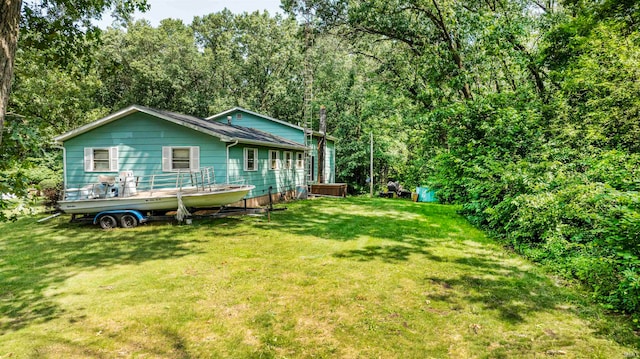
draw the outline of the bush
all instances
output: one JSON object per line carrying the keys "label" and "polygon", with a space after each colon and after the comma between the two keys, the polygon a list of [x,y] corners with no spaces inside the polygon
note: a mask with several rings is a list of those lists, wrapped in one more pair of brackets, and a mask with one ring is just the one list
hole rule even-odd
{"label": "bush", "polygon": [[63,188],[61,180],[51,179],[44,179],[39,183],[39,187],[42,195],[44,198],[44,205],[49,208],[54,208],[57,204],[60,199],[61,193]]}
{"label": "bush", "polygon": [[505,200],[509,205],[499,204],[491,213],[493,218],[511,218],[508,222],[501,222],[506,230],[504,238],[520,252],[532,259],[546,264],[565,277],[576,279],[592,291],[594,297],[612,309],[633,313],[640,312],[640,234],[640,193],[633,191],[620,191],[602,183],[569,184],[554,191],[522,195]]}
{"label": "bush", "polygon": [[544,140],[542,116],[521,101],[509,101],[508,94],[476,101],[467,105],[454,107],[444,120],[448,123],[448,149],[439,151],[426,167],[431,169],[429,186],[437,190],[440,201],[462,204],[461,212],[474,224],[483,228],[523,255],[548,266],[564,277],[578,281],[591,291],[594,297],[610,309],[640,316],[640,192],[640,154],[614,149],[599,148],[589,145],[584,147],[564,145],[551,135],[548,141]]}

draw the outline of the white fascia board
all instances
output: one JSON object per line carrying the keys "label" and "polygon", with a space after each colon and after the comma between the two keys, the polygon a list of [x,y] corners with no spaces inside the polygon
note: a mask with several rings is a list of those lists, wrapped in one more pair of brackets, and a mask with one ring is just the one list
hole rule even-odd
{"label": "white fascia board", "polygon": [[54,137],[54,141],[59,142],[64,142],[64,141],[77,136],[81,134],[85,133],[93,129],[116,120],[123,117],[140,110],[134,105],[121,110],[105,117],[90,123],[58,136]]}
{"label": "white fascia board", "polygon": [[220,134],[189,123],[172,118],[151,110],[133,105],[110,115],[61,135],[53,138],[55,141],[61,143],[69,139],[114,121],[136,112],[141,112],[152,116],[158,118],[204,133],[217,138],[223,138]]}
{"label": "white fascia board", "polygon": [[304,151],[306,149],[304,146],[283,144],[268,142],[254,140],[250,140],[239,138],[232,138],[230,142],[233,141],[237,141],[240,143],[246,144],[255,145],[266,147],[276,148],[280,148],[296,150]]}
{"label": "white fascia board", "polygon": [[277,119],[261,114],[239,107],[235,107],[215,115],[206,118],[207,120],[211,120],[215,119],[222,118],[227,115],[236,111],[240,111],[249,114],[262,118],[266,119],[270,121],[285,125],[299,130],[303,130],[303,127],[298,126],[282,120]]}

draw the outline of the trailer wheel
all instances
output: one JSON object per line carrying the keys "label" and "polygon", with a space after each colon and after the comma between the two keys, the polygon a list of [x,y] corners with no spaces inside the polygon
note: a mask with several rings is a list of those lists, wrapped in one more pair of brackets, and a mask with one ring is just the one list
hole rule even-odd
{"label": "trailer wheel", "polygon": [[134,215],[130,214],[123,214],[120,219],[120,224],[122,228],[132,228],[137,226],[138,225],[138,221],[136,217]]}
{"label": "trailer wheel", "polygon": [[98,223],[102,229],[110,229],[115,228],[117,227],[117,223],[116,218],[110,215],[103,215],[98,218]]}

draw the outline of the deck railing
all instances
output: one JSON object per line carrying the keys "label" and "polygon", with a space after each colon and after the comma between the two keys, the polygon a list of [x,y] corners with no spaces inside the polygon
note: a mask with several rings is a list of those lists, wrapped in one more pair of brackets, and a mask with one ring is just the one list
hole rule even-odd
{"label": "deck railing", "polygon": [[[152,195],[154,191],[170,189],[177,189],[181,191],[185,189],[192,189],[202,191],[212,191],[221,185],[216,184],[214,167],[204,167],[197,171],[183,170],[167,173],[154,174],[145,176],[125,176],[121,177],[111,176],[100,176],[100,181],[88,184],[79,188],[71,188],[65,189],[62,198],[70,200],[75,199],[84,199],[118,197],[126,197],[134,195],[139,191],[144,191],[148,192]],[[233,181],[233,184],[244,185],[244,180]]]}
{"label": "deck railing", "polygon": [[[136,177],[136,189],[139,191],[147,191],[152,192],[160,189],[175,188],[181,190],[185,188],[192,188],[200,190],[211,190],[216,184],[214,171],[212,167],[207,167],[197,171],[181,170],[169,173],[155,174],[147,176]],[[130,177],[124,179],[129,181]]]}

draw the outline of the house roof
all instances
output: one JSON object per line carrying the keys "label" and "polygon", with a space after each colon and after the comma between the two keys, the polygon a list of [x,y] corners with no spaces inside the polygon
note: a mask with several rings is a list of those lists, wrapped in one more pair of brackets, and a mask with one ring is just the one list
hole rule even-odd
{"label": "house roof", "polygon": [[55,142],[62,142],[129,115],[136,112],[142,112],[150,115],[218,138],[224,142],[233,142],[237,141],[241,143],[290,149],[305,150],[304,146],[296,142],[262,131],[250,128],[211,121],[196,117],[167,111],[154,109],[137,105],[133,105],[103,118],[80,127],[54,138]]}
{"label": "house roof", "polygon": [[[249,114],[277,123],[302,131],[304,131],[304,128],[300,126],[284,121],[271,117],[248,110],[241,107],[235,107],[215,115],[205,118],[209,120],[217,121],[225,118],[229,115],[236,112],[243,112]],[[316,131],[312,131],[313,135],[317,137],[321,137],[323,133]],[[326,137],[334,142],[337,138],[333,136],[327,134]]]}
{"label": "house roof", "polygon": [[243,112],[249,114],[275,122],[281,124],[300,130],[303,130],[303,127],[298,126],[288,122],[280,120],[261,114],[239,107],[235,107],[215,115],[205,118],[208,120],[214,120],[216,121],[222,118],[224,118],[228,115],[237,111]]}

